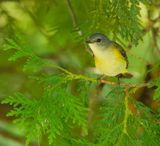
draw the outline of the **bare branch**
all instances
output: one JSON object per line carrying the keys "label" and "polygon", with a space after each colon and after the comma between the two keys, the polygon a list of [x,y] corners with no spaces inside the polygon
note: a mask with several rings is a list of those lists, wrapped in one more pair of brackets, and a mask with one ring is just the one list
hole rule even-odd
{"label": "bare branch", "polygon": [[76,16],[74,12],[73,8],[71,4],[71,1],[70,0],[66,0],[67,6],[71,17],[73,26],[77,31],[80,36],[84,35],[83,34],[79,27],[78,28]]}

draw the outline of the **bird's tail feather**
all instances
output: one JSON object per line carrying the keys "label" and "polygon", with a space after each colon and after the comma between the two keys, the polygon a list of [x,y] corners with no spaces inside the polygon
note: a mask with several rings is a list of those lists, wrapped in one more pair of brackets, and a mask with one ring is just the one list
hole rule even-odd
{"label": "bird's tail feather", "polygon": [[127,72],[126,73],[118,74],[117,77],[122,78],[132,78],[133,76],[131,73]]}

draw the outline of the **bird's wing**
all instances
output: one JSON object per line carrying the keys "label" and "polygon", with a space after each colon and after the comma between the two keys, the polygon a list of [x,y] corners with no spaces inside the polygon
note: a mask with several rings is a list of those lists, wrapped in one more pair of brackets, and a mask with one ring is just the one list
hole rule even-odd
{"label": "bird's wing", "polygon": [[114,42],[113,41],[113,45],[118,49],[119,49],[121,54],[125,59],[127,63],[126,68],[128,68],[128,59],[125,51],[118,43]]}

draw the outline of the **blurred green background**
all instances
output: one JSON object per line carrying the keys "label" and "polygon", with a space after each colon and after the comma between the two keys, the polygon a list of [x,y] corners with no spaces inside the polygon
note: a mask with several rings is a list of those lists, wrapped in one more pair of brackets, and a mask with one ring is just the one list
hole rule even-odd
{"label": "blurred green background", "polygon": [[[25,58],[15,62],[9,60],[10,56],[14,53],[14,50],[4,50],[5,46],[5,40],[9,38],[19,38],[25,46],[27,44],[28,48],[33,50],[38,56],[52,60],[55,63],[75,73],[94,75],[91,71],[90,68],[94,66],[93,58],[88,49],[85,43],[85,39],[89,34],[100,31],[104,33],[121,44],[127,52],[129,61],[129,71],[135,76],[130,80],[124,80],[124,82],[142,82],[149,80],[148,75],[152,80],[160,74],[159,62],[160,60],[160,19],[159,21],[160,13],[159,2],[155,1],[150,6],[146,6],[142,3],[139,5],[140,11],[139,21],[141,28],[144,32],[141,40],[137,37],[139,44],[135,46],[129,39],[125,39],[119,34],[118,27],[108,19],[104,15],[100,10],[100,1],[88,0],[78,0],[80,1],[72,0],[71,2],[76,18],[76,27],[75,27],[67,1],[63,0],[59,1],[55,0],[37,1],[39,0],[25,0],[9,1],[1,0],[0,3],[0,98],[1,100],[6,97],[13,94],[18,91],[22,92],[30,97],[31,95],[38,99],[42,92],[42,86],[27,76],[33,74],[29,71],[23,71],[23,65],[25,61]],[[13,118],[6,117],[6,113],[12,108],[6,105],[0,105],[0,146],[22,146],[25,142],[25,137],[23,131],[11,122]],[[150,100],[143,100],[146,104],[156,109],[159,103],[154,103]],[[136,98],[141,97],[142,93],[137,93]],[[29,145],[37,145],[34,141]],[[51,72],[52,70],[47,69],[47,72]],[[128,45],[132,45],[131,49]],[[79,34],[80,31],[83,35]]]}

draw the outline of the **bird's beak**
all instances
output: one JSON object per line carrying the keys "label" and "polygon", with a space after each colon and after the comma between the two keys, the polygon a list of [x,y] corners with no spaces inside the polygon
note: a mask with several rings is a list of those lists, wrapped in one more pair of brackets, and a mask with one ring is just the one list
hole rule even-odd
{"label": "bird's beak", "polygon": [[92,43],[92,41],[88,39],[86,41],[87,44]]}

